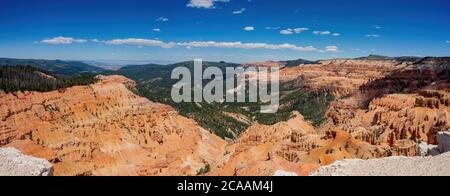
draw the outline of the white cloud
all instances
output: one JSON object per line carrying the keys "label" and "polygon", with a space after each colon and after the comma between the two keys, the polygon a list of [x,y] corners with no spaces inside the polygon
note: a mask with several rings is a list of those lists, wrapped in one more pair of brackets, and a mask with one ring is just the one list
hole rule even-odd
{"label": "white cloud", "polygon": [[169,19],[165,17],[160,17],[156,19],[156,21],[161,22],[165,22],[169,21]]}
{"label": "white cloud", "polygon": [[364,36],[371,38],[378,38],[381,36],[378,34],[367,34]]}
{"label": "white cloud", "polygon": [[153,28],[155,29],[152,29],[152,31],[157,32],[161,32],[161,29],[157,28]]}
{"label": "white cloud", "polygon": [[377,25],[372,26],[376,29],[382,29],[384,27]]}
{"label": "white cloud", "polygon": [[318,35],[329,35],[332,33],[329,31],[314,31],[313,34]]}
{"label": "white cloud", "polygon": [[99,41],[98,39],[92,39],[89,41],[96,43],[100,42]]}
{"label": "white cloud", "polygon": [[246,31],[253,31],[256,29],[254,27],[250,26],[246,27],[243,29]]}
{"label": "white cloud", "polygon": [[277,30],[281,28],[282,27],[265,27],[266,30]]}
{"label": "white cloud", "polygon": [[57,37],[49,39],[45,39],[41,41],[40,42],[40,43],[51,44],[56,44],[54,45],[61,44],[65,44],[80,43],[84,43],[88,41],[84,39],[77,39],[70,37],[64,37],[60,36],[58,37]]}
{"label": "white cloud", "polygon": [[246,10],[246,8],[242,8],[239,10],[237,10],[233,12],[231,13],[237,15],[239,14],[243,14]]}
{"label": "white cloud", "polygon": [[292,50],[301,52],[316,51],[318,50],[312,46],[307,46],[303,47],[290,44],[280,44],[254,43],[230,42],[203,41],[181,42],[165,42],[158,40],[145,39],[131,38],[126,39],[116,39],[112,40],[104,41],[105,44],[110,45],[131,45],[140,47],[151,46],[165,48],[181,47],[185,47],[189,49],[196,48],[214,48],[247,49],[249,50],[254,49],[282,50]]}
{"label": "white cloud", "polygon": [[337,46],[327,46],[325,50],[325,51],[330,52],[338,52],[339,51]]}
{"label": "white cloud", "polygon": [[296,28],[295,27],[294,32],[298,34],[299,33],[301,33],[305,31],[309,30],[309,28]]}
{"label": "white cloud", "polygon": [[340,33],[333,33],[332,36],[336,36],[334,37],[340,36]]}
{"label": "white cloud", "polygon": [[299,34],[305,31],[309,30],[309,28],[297,28],[293,29],[289,28],[287,29],[281,30],[280,33],[286,35],[291,35],[295,33],[295,34]]}
{"label": "white cloud", "polygon": [[210,9],[214,9],[216,6],[215,7],[216,2],[220,2],[225,3],[229,2],[231,0],[190,0],[188,4],[187,3],[187,7],[198,8]]}
{"label": "white cloud", "polygon": [[278,45],[263,43],[253,43],[231,42],[225,42],[205,41],[193,41],[195,42],[190,42],[180,43],[176,44],[179,46],[183,46],[191,48],[204,48],[208,47],[221,48],[225,48],[246,49],[260,49],[279,50],[284,49],[304,52],[309,51],[317,51],[317,49],[312,46],[309,46],[301,47],[291,44],[282,44]]}
{"label": "white cloud", "polygon": [[116,39],[112,40],[104,41],[105,44],[110,45],[132,45],[140,47],[148,46],[152,46],[164,48],[172,48],[177,45],[176,44],[171,42],[170,43],[166,43],[162,41],[158,40],[145,39],[133,38],[130,38],[126,39]]}
{"label": "white cloud", "polygon": [[285,35],[289,35],[293,34],[293,33],[292,29],[284,29],[286,30],[281,30],[280,33]]}

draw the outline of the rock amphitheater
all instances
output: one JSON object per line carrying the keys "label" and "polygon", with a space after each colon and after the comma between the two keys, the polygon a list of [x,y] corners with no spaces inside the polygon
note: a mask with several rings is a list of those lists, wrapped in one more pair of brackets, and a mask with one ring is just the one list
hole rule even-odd
{"label": "rock amphitheater", "polygon": [[[207,131],[192,120],[179,115],[172,107],[152,102],[134,94],[135,82],[121,76],[100,76],[100,82],[93,85],[76,87],[46,93],[24,92],[10,94],[0,93],[0,147],[9,149],[15,148],[27,155],[47,160],[53,166],[53,175],[170,175],[196,175],[206,167],[211,171],[200,175],[248,176],[291,175],[336,175],[447,175],[450,170],[449,155],[444,153],[449,150],[450,104],[449,59],[429,58],[416,63],[393,60],[373,60],[339,59],[322,61],[317,64],[288,67],[281,70],[282,82],[288,83],[294,88],[304,88],[331,93],[337,98],[331,105],[326,115],[328,119],[321,127],[315,128],[297,112],[293,113],[291,120],[271,126],[254,124],[235,141],[227,142]],[[433,157],[417,157],[421,155],[432,155],[431,151],[445,154]],[[28,175],[40,175],[40,172],[32,172]],[[273,66],[273,61],[266,66]],[[409,167],[402,168],[403,163]]]}

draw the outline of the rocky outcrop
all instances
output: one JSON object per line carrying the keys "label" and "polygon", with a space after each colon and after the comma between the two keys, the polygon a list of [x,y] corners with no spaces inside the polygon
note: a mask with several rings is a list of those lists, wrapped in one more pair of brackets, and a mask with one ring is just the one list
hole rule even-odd
{"label": "rocky outcrop", "polygon": [[100,76],[100,82],[93,85],[69,88],[65,90],[45,93],[27,92],[11,94],[0,93],[0,147],[5,145],[20,149],[26,154],[47,159],[53,163],[55,170],[55,175],[196,175],[199,170],[207,165],[214,167],[222,162],[226,142],[202,128],[194,121],[181,116],[170,106],[154,103],[133,93],[135,87],[133,81],[120,76]]}
{"label": "rocky outcrop", "polygon": [[295,173],[299,175],[306,175],[310,170],[318,167],[318,164],[298,164],[301,154],[317,146],[322,146],[322,142],[319,135],[313,135],[315,132],[314,128],[308,123],[304,119],[299,113],[294,113],[295,117],[288,121],[279,123],[273,126],[261,125],[257,124],[252,126],[246,131],[241,136],[236,142],[227,146],[224,162],[224,164],[213,170],[210,175],[226,175],[224,176],[237,175],[250,176],[255,175],[270,176],[274,174],[277,170],[281,170]]}
{"label": "rocky outcrop", "polygon": [[[437,150],[432,146],[438,144],[437,137],[439,131],[446,130],[450,127],[449,85],[445,78],[445,72],[447,68],[445,60],[406,59],[391,58],[387,59],[338,59],[294,67],[286,67],[281,70],[280,76],[284,88],[290,89],[307,88],[316,91],[326,91],[333,94],[338,98],[331,105],[327,113],[328,121],[318,129],[311,127],[299,116],[288,121],[279,123],[273,126],[254,125],[244,132],[236,143],[227,148],[227,156],[224,166],[217,170],[228,175],[252,175],[264,172],[273,174],[275,169],[291,172],[295,172],[299,175],[304,175],[308,169],[313,169],[320,165],[327,165],[341,159],[370,159],[394,156],[398,156],[437,155]],[[280,160],[291,165],[290,170],[280,166]],[[428,143],[425,147],[420,143]]]}
{"label": "rocky outcrop", "polygon": [[446,58],[427,58],[410,61],[400,61],[394,58],[387,60],[364,60],[330,61],[329,64],[354,65],[360,64],[370,67],[383,67],[387,69],[384,75],[376,79],[370,79],[364,84],[359,86],[359,90],[347,97],[339,99],[332,103],[327,115],[331,120],[331,127],[336,127],[352,134],[354,138],[379,146],[390,147],[391,155],[412,156],[420,154],[416,149],[422,141],[437,146],[437,133],[450,128],[450,94],[449,73],[448,75],[450,61]]}
{"label": "rocky outcrop", "polygon": [[330,164],[337,160],[348,158],[362,158],[366,159],[386,156],[387,152],[380,148],[371,144],[351,138],[351,134],[338,130],[331,131],[324,133],[317,132],[299,113],[295,113],[293,118],[286,122],[282,122],[272,126],[260,125],[254,125],[245,132],[236,143],[228,146],[224,165],[213,171],[210,175],[272,175],[278,170],[294,173],[297,175],[307,175],[321,165],[325,165]]}
{"label": "rocky outcrop", "polygon": [[354,138],[376,145],[391,147],[392,156],[417,156],[417,145],[423,142],[436,145],[439,143],[436,140],[438,132],[447,129],[450,125],[450,109],[446,104],[449,93],[443,90],[427,90],[412,94],[391,94],[378,98],[373,99],[369,104],[367,109],[363,109],[358,103],[358,99],[353,97],[345,100],[336,101],[329,110],[328,115],[333,121],[333,126],[338,127],[352,134]]}
{"label": "rocky outcrop", "polygon": [[275,67],[281,68],[285,67],[285,63],[281,62],[272,61],[269,61],[265,62],[257,62],[244,64],[240,65],[245,68],[250,67],[268,67],[266,68]]}
{"label": "rocky outcrop", "polygon": [[284,171],[282,170],[277,170],[274,174],[273,176],[298,176],[296,173]]}
{"label": "rocky outcrop", "polygon": [[448,132],[442,132],[438,133],[437,139],[438,143],[438,148],[441,153],[445,153],[450,151],[450,131],[446,131]]}
{"label": "rocky outcrop", "polygon": [[439,150],[437,145],[432,145],[425,143],[427,142],[423,142],[419,144],[419,150],[418,155],[422,157],[429,156],[436,156],[440,154],[441,154]]}
{"label": "rocky outcrop", "polygon": [[[134,94],[136,90],[134,82],[121,76],[100,76],[97,84],[44,93],[26,92],[10,94],[0,93],[0,146],[17,148],[25,154],[43,158],[53,163],[56,175],[223,175],[265,176],[278,175],[306,175],[322,166],[346,159],[374,159],[393,156],[420,156],[435,155],[437,144],[444,151],[448,151],[448,133],[441,133],[450,127],[450,107],[449,58],[430,58],[407,60],[395,58],[338,59],[284,67],[285,63],[279,62],[253,63],[243,66],[282,66],[280,77],[284,89],[295,90],[301,88],[332,93],[337,98],[331,105],[327,113],[328,121],[316,129],[298,113],[294,113],[292,119],[271,126],[256,124],[251,119],[236,113],[223,113],[228,116],[251,126],[236,140],[229,144],[199,126],[196,122],[181,116],[171,107],[151,102]],[[441,161],[445,155],[421,162],[401,161],[390,166],[400,167],[400,163],[422,166],[429,161]],[[424,167],[433,175],[436,169]],[[211,172],[205,174],[204,168],[210,168]],[[400,170],[395,175],[401,175],[406,171]]]}
{"label": "rocky outcrop", "polygon": [[319,170],[311,174],[313,176],[450,176],[450,153],[446,153],[435,157],[416,157],[412,158],[402,157],[392,157],[380,159],[364,160],[348,160],[338,161],[331,165],[320,168]]}
{"label": "rocky outcrop", "polygon": [[24,155],[16,149],[12,148],[0,148],[0,176],[49,176],[53,175],[53,166],[46,160]]}
{"label": "rocky outcrop", "polygon": [[[318,91],[327,91],[332,93],[338,98],[331,105],[327,115],[330,120],[318,129],[308,133],[299,133],[290,134],[277,130],[280,135],[273,137],[270,130],[280,126],[279,124],[272,127],[256,126],[251,127],[246,133],[253,133],[251,136],[244,134],[239,141],[242,146],[257,146],[263,144],[272,144],[268,141],[275,141],[269,153],[292,163],[299,163],[298,167],[305,164],[326,165],[338,160],[355,158],[368,159],[396,156],[438,155],[436,148],[439,131],[446,130],[450,127],[450,108],[448,103],[450,95],[448,80],[448,59],[427,58],[423,59],[412,59],[388,58],[386,59],[338,59],[327,61],[322,61],[318,64],[289,67],[282,69],[280,74],[284,87],[288,89],[305,88]],[[419,145],[424,142],[428,145]],[[243,142],[248,138],[249,142]],[[282,127],[287,130],[292,129]]]}
{"label": "rocky outcrop", "polygon": [[321,61],[320,64],[304,65],[282,69],[280,72],[280,82],[287,83],[289,88],[307,88],[318,91],[327,91],[338,97],[359,92],[359,87],[371,81],[381,78],[391,71],[399,68],[396,62],[386,62],[382,61],[378,62],[354,60],[331,60],[329,61]]}

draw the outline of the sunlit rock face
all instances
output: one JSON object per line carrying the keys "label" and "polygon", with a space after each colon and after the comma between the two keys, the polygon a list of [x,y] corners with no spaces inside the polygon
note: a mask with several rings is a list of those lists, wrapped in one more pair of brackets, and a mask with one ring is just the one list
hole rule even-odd
{"label": "sunlit rock face", "polygon": [[136,90],[134,82],[121,76],[99,76],[100,81],[94,85],[74,87],[65,90],[45,93],[26,92],[11,94],[0,93],[0,147],[16,147],[25,154],[46,159],[54,165],[54,175],[244,175],[271,176],[280,171],[290,175],[308,175],[322,166],[331,164],[338,160],[351,159],[374,159],[393,156],[416,156],[425,154],[423,145],[447,149],[444,131],[450,129],[450,62],[448,58],[427,58],[415,61],[351,59],[339,59],[288,67],[279,62],[257,63],[245,66],[282,66],[280,77],[283,86],[294,90],[304,88],[314,91],[326,91],[337,97],[331,104],[326,115],[327,121],[319,127],[313,127],[299,112],[294,112],[291,119],[271,126],[256,124],[242,117],[250,126],[237,140],[226,142],[202,128],[194,121],[181,116],[169,106],[155,103],[134,94]]}
{"label": "sunlit rock face", "polygon": [[[348,159],[369,159],[396,156],[416,156],[421,154],[419,144],[424,143],[434,146],[438,144],[438,132],[446,130],[450,127],[450,109],[449,100],[450,94],[449,71],[450,60],[446,58],[427,58],[415,61],[379,60],[339,59],[320,62],[316,64],[300,65],[293,67],[285,67],[281,69],[280,78],[286,86],[292,89],[299,88],[306,88],[312,90],[329,92],[337,97],[330,107],[327,113],[328,121],[318,128],[313,128],[298,114],[288,121],[279,123],[273,126],[255,125],[251,127],[241,136],[237,142],[228,147],[227,163],[218,170],[228,175],[268,175],[279,170],[293,172],[299,175],[304,175],[322,165],[328,165],[337,160]],[[268,66],[273,65],[274,61],[266,64],[257,63]]]}
{"label": "sunlit rock face", "polygon": [[55,175],[194,175],[207,164],[214,166],[218,164],[222,158],[225,142],[198,126],[196,122],[181,116],[169,106],[153,103],[134,94],[134,82],[121,76],[100,76],[100,82],[93,85],[69,88],[63,91],[56,91],[45,93],[26,92],[22,93],[0,95],[0,144],[18,148],[27,154],[44,158],[52,162],[55,168]]}

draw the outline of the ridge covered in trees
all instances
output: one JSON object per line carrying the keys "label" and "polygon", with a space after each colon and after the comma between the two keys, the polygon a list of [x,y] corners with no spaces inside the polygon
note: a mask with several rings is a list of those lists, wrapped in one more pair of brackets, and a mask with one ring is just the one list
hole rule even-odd
{"label": "ridge covered in trees", "polygon": [[[290,119],[293,111],[298,111],[304,116],[306,120],[311,121],[315,126],[319,126],[325,121],[325,115],[329,105],[334,98],[331,94],[324,92],[315,92],[305,89],[288,89],[290,85],[284,85],[280,86],[281,90],[280,111],[274,114],[260,114],[260,107],[265,103],[209,103],[205,102],[197,103],[175,103],[171,98],[171,90],[173,85],[179,81],[171,79],[171,73],[174,68],[179,67],[185,67],[193,72],[194,64],[193,60],[170,65],[153,65],[155,64],[128,66],[106,74],[114,74],[123,75],[137,82],[138,88],[140,95],[147,98],[152,101],[173,106],[180,114],[195,120],[204,128],[223,138],[235,139],[253,123],[258,123],[268,125],[272,125]],[[203,68],[212,67],[218,67],[223,70],[227,67],[236,67],[241,65],[232,63],[220,62],[203,62]],[[298,61],[286,62],[290,65],[297,64],[304,64],[309,62],[302,60],[296,60]],[[232,115],[246,117],[243,121],[232,116]],[[208,81],[204,80],[205,85]]]}
{"label": "ridge covered in trees", "polygon": [[75,76],[71,77],[56,75],[47,71],[34,67],[27,65],[19,65],[17,66],[0,66],[0,91],[10,92],[25,91],[30,91],[45,92],[62,89],[74,86],[81,85],[87,85],[95,83],[97,80],[94,74],[82,74]]}
{"label": "ridge covered in trees", "polygon": [[29,59],[20,59],[4,58],[0,58],[0,66],[13,66],[28,65],[44,70],[48,71],[55,74],[67,76],[74,76],[87,73],[100,73],[106,70],[102,68],[78,61],[49,60]]}

